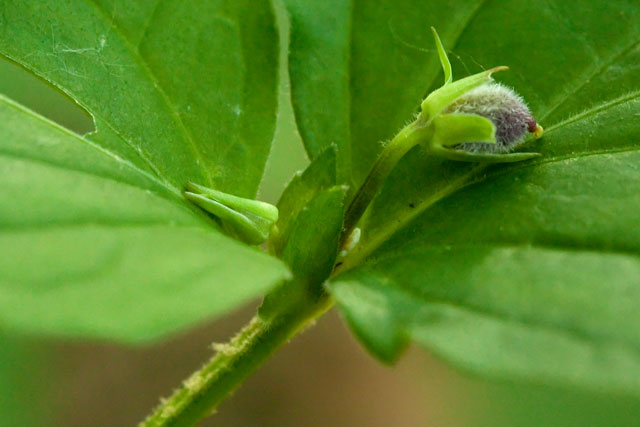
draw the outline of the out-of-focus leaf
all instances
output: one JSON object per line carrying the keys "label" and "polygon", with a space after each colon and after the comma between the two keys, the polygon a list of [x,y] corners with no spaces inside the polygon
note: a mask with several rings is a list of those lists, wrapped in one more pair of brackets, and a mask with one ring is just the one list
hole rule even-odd
{"label": "out-of-focus leaf", "polygon": [[136,342],[157,338],[231,309],[248,299],[260,295],[290,275],[282,263],[221,234],[209,217],[184,203],[179,193],[151,174],[136,168],[133,164],[5,99],[0,97],[0,253],[0,323],[7,330],[58,335],[115,339]]}

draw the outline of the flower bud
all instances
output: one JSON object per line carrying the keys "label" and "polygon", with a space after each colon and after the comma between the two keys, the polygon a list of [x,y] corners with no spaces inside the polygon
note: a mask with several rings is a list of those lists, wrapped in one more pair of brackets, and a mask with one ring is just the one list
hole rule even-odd
{"label": "flower bud", "polygon": [[470,141],[452,147],[452,148],[472,153],[505,153],[511,151],[524,141],[527,132],[534,133],[538,138],[542,133],[542,127],[538,125],[522,97],[506,86],[494,82],[490,82],[477,87],[463,94],[443,110],[443,114],[469,114],[481,116],[491,121],[495,127],[495,144]]}
{"label": "flower bud", "polygon": [[259,245],[267,240],[273,226],[277,221],[279,215],[277,207],[264,202],[243,198],[189,182],[186,186],[185,197],[198,206],[218,219],[223,227],[228,233],[250,245]]}
{"label": "flower bud", "polygon": [[521,97],[506,87],[493,82],[492,73],[507,70],[507,66],[498,66],[453,82],[452,68],[445,49],[435,29],[431,27],[444,76],[444,85],[429,94],[421,103],[421,110],[414,121],[404,127],[384,148],[362,185],[356,192],[346,211],[342,239],[344,252],[340,256],[345,256],[359,236],[356,226],[371,202],[400,159],[414,147],[421,144],[428,153],[453,161],[491,163],[508,163],[528,160],[542,155],[534,152],[508,152],[524,141],[527,131],[539,138],[544,130],[539,126]]}

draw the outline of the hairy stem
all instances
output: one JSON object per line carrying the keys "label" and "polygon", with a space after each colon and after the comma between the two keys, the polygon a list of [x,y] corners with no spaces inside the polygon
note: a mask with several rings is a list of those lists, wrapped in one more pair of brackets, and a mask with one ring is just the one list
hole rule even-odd
{"label": "hairy stem", "polygon": [[[280,347],[286,343],[303,328],[326,312],[334,304],[329,295],[322,291],[321,296],[310,303],[306,298],[299,306],[291,305],[265,318],[259,314],[227,344],[216,346],[217,352],[204,367],[192,374],[172,396],[166,400],[140,425],[146,427],[191,426],[212,413],[221,401],[237,388],[240,384]],[[410,149],[430,138],[433,132],[421,115],[417,120],[403,128],[385,148],[362,185],[356,193],[349,206],[345,215],[341,244],[347,239],[386,179],[399,161]]]}
{"label": "hairy stem", "polygon": [[232,392],[273,353],[309,324],[322,315],[332,306],[333,302],[327,294],[323,294],[318,300],[303,307],[295,307],[283,313],[264,318],[257,314],[228,344],[216,346],[217,352],[208,363],[185,380],[182,387],[175,392],[169,399],[163,401],[156,409],[140,426],[191,426],[214,412],[219,403]]}

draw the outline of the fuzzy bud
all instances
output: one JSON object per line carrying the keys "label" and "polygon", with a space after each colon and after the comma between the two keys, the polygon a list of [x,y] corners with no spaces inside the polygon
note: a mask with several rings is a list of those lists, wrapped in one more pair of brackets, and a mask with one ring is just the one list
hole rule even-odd
{"label": "fuzzy bud", "polygon": [[465,93],[443,110],[443,114],[472,114],[481,116],[491,121],[496,127],[495,144],[472,142],[463,143],[451,148],[473,153],[505,153],[511,151],[524,141],[527,132],[533,133],[537,136],[541,135],[542,129],[537,123],[523,99],[511,89],[498,83],[490,82],[477,87]]}

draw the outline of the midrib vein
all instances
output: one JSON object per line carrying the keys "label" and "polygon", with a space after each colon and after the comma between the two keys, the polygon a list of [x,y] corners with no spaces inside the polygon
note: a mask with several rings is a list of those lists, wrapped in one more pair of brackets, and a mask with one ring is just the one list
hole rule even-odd
{"label": "midrib vein", "polygon": [[[108,22],[127,48],[140,67],[157,90],[166,106],[169,113],[178,127],[184,138],[189,144],[197,159],[197,164],[206,165],[202,154],[198,148],[189,129],[187,128],[177,112],[173,103],[148,64],[140,54],[138,49],[125,35],[113,19],[94,0],[86,0],[106,22]],[[213,185],[212,177],[208,169],[200,169],[207,180],[209,185]],[[103,116],[103,120],[107,121]]]}
{"label": "midrib vein", "polygon": [[[75,133],[17,103],[10,99],[0,95],[0,101],[13,108],[19,111],[19,113],[28,115],[29,117],[40,121],[69,137],[80,140],[83,143],[119,164],[164,188],[175,195],[181,198],[182,194],[178,189],[167,182],[139,168],[133,164],[94,142]],[[121,182],[143,190],[148,190],[148,187],[143,187],[133,182],[117,180]],[[39,162],[54,166],[54,163],[43,160]],[[26,159],[28,157],[13,155],[11,156]],[[81,171],[77,169],[65,168],[68,170]],[[105,179],[109,179],[116,180],[115,178],[105,177]],[[6,152],[3,152],[4,155],[10,155]],[[95,176],[100,176],[102,175],[91,174]],[[90,174],[88,171],[84,173]],[[35,159],[30,160],[35,161]]]}
{"label": "midrib vein", "polygon": [[350,254],[344,259],[343,264],[339,270],[339,274],[352,268],[357,266],[373,252],[395,234],[398,230],[402,228],[417,216],[421,214],[434,204],[457,191],[467,185],[470,178],[487,167],[487,165],[477,165],[467,172],[437,192],[422,201],[413,209],[393,222],[393,225],[381,230],[373,237],[368,241],[366,246],[356,246]]}
{"label": "midrib vein", "polygon": [[379,265],[387,263],[396,259],[408,257],[424,257],[426,254],[445,249],[449,251],[472,249],[476,250],[480,249],[509,250],[539,250],[541,251],[578,254],[600,254],[604,253],[613,256],[629,257],[640,262],[640,253],[636,250],[628,248],[604,247],[579,247],[567,245],[555,242],[546,242],[542,241],[527,243],[508,241],[490,241],[479,244],[450,243],[444,241],[437,244],[428,244],[419,248],[405,250],[398,252],[385,254],[376,258],[369,266],[374,268]]}
{"label": "midrib vein", "polygon": [[[38,114],[30,110],[24,106],[0,94],[0,101],[24,114],[28,115],[30,118],[38,120],[48,125],[67,136],[78,140],[89,147],[126,168],[131,170],[146,179],[157,184],[161,187],[167,190],[171,197],[166,197],[162,194],[147,187],[144,187],[133,181],[128,181],[102,175],[98,175],[85,172],[86,174],[101,177],[139,189],[153,191],[156,196],[165,200],[170,201],[178,206],[185,207],[203,221],[215,225],[215,221],[211,218],[199,208],[192,204],[188,203],[184,203],[182,192],[167,181],[140,168],[130,162],[125,160],[103,147]],[[36,161],[49,166],[63,168],[62,166],[43,160],[39,160],[23,156],[15,155],[3,151],[3,155],[25,160]],[[74,171],[82,172],[75,169]]]}
{"label": "midrib vein", "polygon": [[637,90],[626,95],[597,105],[582,112],[557,123],[549,127],[545,131],[547,134],[553,131],[561,128],[567,125],[584,119],[585,118],[618,105],[635,99],[640,97],[640,90]]}
{"label": "midrib vein", "polygon": [[540,114],[540,123],[569,100],[574,95],[588,84],[592,79],[600,76],[603,72],[605,70],[612,65],[619,59],[637,47],[640,42],[640,38],[636,38],[632,42],[616,52],[598,66],[595,67],[590,74],[578,76],[578,81],[573,82],[572,86],[575,86],[564,96],[557,98],[553,106],[545,112]]}

